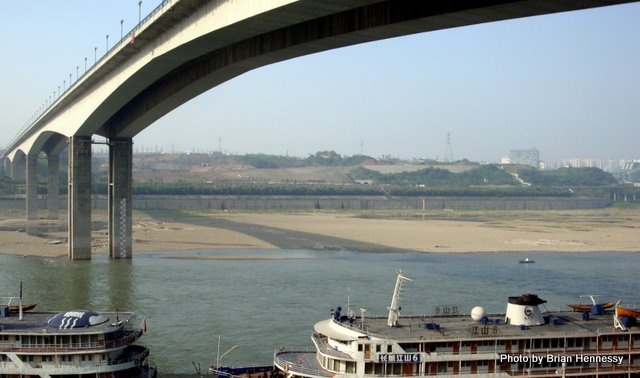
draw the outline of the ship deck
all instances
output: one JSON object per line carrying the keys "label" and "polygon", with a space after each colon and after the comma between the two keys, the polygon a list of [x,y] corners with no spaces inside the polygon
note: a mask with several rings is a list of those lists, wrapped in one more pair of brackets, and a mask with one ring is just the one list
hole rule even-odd
{"label": "ship deck", "polygon": [[[599,334],[621,332],[615,329],[613,321],[613,312],[606,312],[602,315],[590,315],[588,320],[584,320],[581,312],[562,311],[544,313],[549,320],[548,324],[537,326],[522,327],[504,323],[505,318],[504,314],[488,314],[489,322],[485,325],[471,319],[469,315],[435,316],[420,316],[402,317],[399,321],[399,327],[387,327],[387,317],[366,317],[363,329],[359,318],[351,326],[348,321],[341,324],[347,327],[360,332],[364,331],[368,335],[386,339],[391,339],[405,341],[446,341],[456,339],[500,338],[505,337],[514,339],[523,338],[563,337],[568,334],[574,337],[585,337]],[[639,327],[631,327],[631,333],[640,331]]]}
{"label": "ship deck", "polygon": [[107,322],[100,324],[87,327],[77,328],[63,329],[48,327],[46,324],[48,320],[57,314],[66,312],[65,311],[57,312],[35,312],[29,311],[23,313],[23,320],[20,320],[18,314],[11,314],[7,317],[0,317],[0,334],[5,333],[15,334],[18,333],[23,335],[34,334],[40,335],[47,334],[53,335],[60,334],[98,334],[111,332],[121,327],[135,317],[134,313],[109,312],[99,313],[109,318]]}

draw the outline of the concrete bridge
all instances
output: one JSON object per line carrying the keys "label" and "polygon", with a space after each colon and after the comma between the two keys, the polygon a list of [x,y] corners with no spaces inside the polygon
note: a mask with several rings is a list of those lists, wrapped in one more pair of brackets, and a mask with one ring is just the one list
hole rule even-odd
{"label": "concrete bridge", "polygon": [[262,66],[313,53],[386,38],[482,23],[631,2],[627,0],[478,0],[473,2],[445,0],[203,0],[166,0],[112,48],[81,77],[60,94],[12,141],[2,156],[5,173],[17,180],[26,180],[26,211],[28,220],[37,219],[37,161],[46,156],[48,164],[48,217],[58,219],[60,154],[66,150],[68,158],[68,250],[70,259],[91,259],[91,148],[94,134],[104,137],[109,147],[109,253],[112,258],[130,258],[132,254],[132,138],[165,114],[202,93],[241,74]]}

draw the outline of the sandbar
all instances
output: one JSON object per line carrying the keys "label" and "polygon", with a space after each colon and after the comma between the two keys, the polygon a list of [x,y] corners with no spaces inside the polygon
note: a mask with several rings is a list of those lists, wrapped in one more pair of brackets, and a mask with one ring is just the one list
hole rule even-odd
{"label": "sandbar", "polygon": [[[407,251],[443,253],[502,252],[636,252],[640,251],[640,209],[599,209],[563,211],[437,211],[426,213],[394,211],[381,212],[365,211],[236,212],[207,210],[191,211],[133,212],[133,253],[149,252],[207,250],[228,250],[299,249],[330,250],[343,249],[382,252]],[[23,211],[0,210],[0,253],[29,256],[67,256],[66,218],[53,221],[44,219],[26,222]],[[106,212],[97,210],[92,213],[92,254],[107,254]],[[247,258],[228,254],[227,258]]]}

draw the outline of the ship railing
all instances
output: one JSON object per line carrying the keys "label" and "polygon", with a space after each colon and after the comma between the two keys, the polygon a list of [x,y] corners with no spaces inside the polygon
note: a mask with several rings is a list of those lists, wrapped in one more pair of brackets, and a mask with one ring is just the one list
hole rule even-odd
{"label": "ship railing", "polygon": [[131,344],[142,335],[142,331],[133,331],[129,332],[124,332],[128,335],[118,339],[103,341],[105,340],[100,340],[93,342],[68,343],[62,344],[47,344],[35,343],[27,344],[23,343],[18,345],[13,342],[12,343],[0,341],[0,351],[24,352],[35,353],[35,352],[42,353],[71,352],[82,350],[104,350],[120,348]]}
{"label": "ship railing", "polygon": [[[276,350],[274,354],[274,362],[277,367],[286,372],[290,371],[297,375],[298,373],[311,376],[322,377],[333,377],[333,374],[321,368],[310,368],[305,366],[288,360],[280,356],[279,353],[281,351]],[[296,352],[289,351],[289,353],[294,353]]]}
{"label": "ship railing", "polygon": [[526,369],[522,371],[510,371],[508,375],[513,376],[555,376],[563,374],[567,376],[592,376],[596,373],[603,374],[614,374],[617,376],[622,376],[628,374],[633,374],[640,373],[640,366],[607,366],[603,367],[567,367],[563,369],[562,367],[554,368],[538,368]]}
{"label": "ship railing", "polygon": [[322,354],[339,358],[344,359],[349,359],[353,360],[349,354],[340,351],[330,346],[326,337],[321,336],[313,331],[312,336],[312,340],[316,348],[316,350]]}
{"label": "ship railing", "polygon": [[[22,365],[33,369],[40,369],[62,371],[66,372],[75,371],[83,372],[100,371],[112,371],[112,367],[120,365],[142,366],[149,353],[149,349],[141,346],[134,346],[125,357],[114,359],[95,361],[83,361],[79,362],[73,361],[55,361],[35,363],[23,362]],[[4,361],[2,365],[18,367],[18,365],[10,361]]]}

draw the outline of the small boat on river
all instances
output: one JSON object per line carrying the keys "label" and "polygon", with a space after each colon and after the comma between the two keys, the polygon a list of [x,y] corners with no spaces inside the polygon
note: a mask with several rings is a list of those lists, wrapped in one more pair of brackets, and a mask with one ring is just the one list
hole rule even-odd
{"label": "small boat on river", "polygon": [[34,309],[37,305],[38,304],[27,304],[25,305],[10,305],[9,308],[10,313],[18,313],[20,310],[21,307],[22,311],[29,311]]}
{"label": "small boat on river", "polygon": [[255,366],[234,367],[222,366],[218,367],[216,366],[212,366],[209,368],[209,372],[218,376],[218,377],[233,378],[237,377],[250,378],[254,378],[271,377],[276,371],[273,365],[257,365]]}
{"label": "small boat on river", "polygon": [[519,263],[523,264],[530,263],[534,263],[535,261],[531,259],[530,260],[527,256],[527,258],[520,260],[519,259]]}

